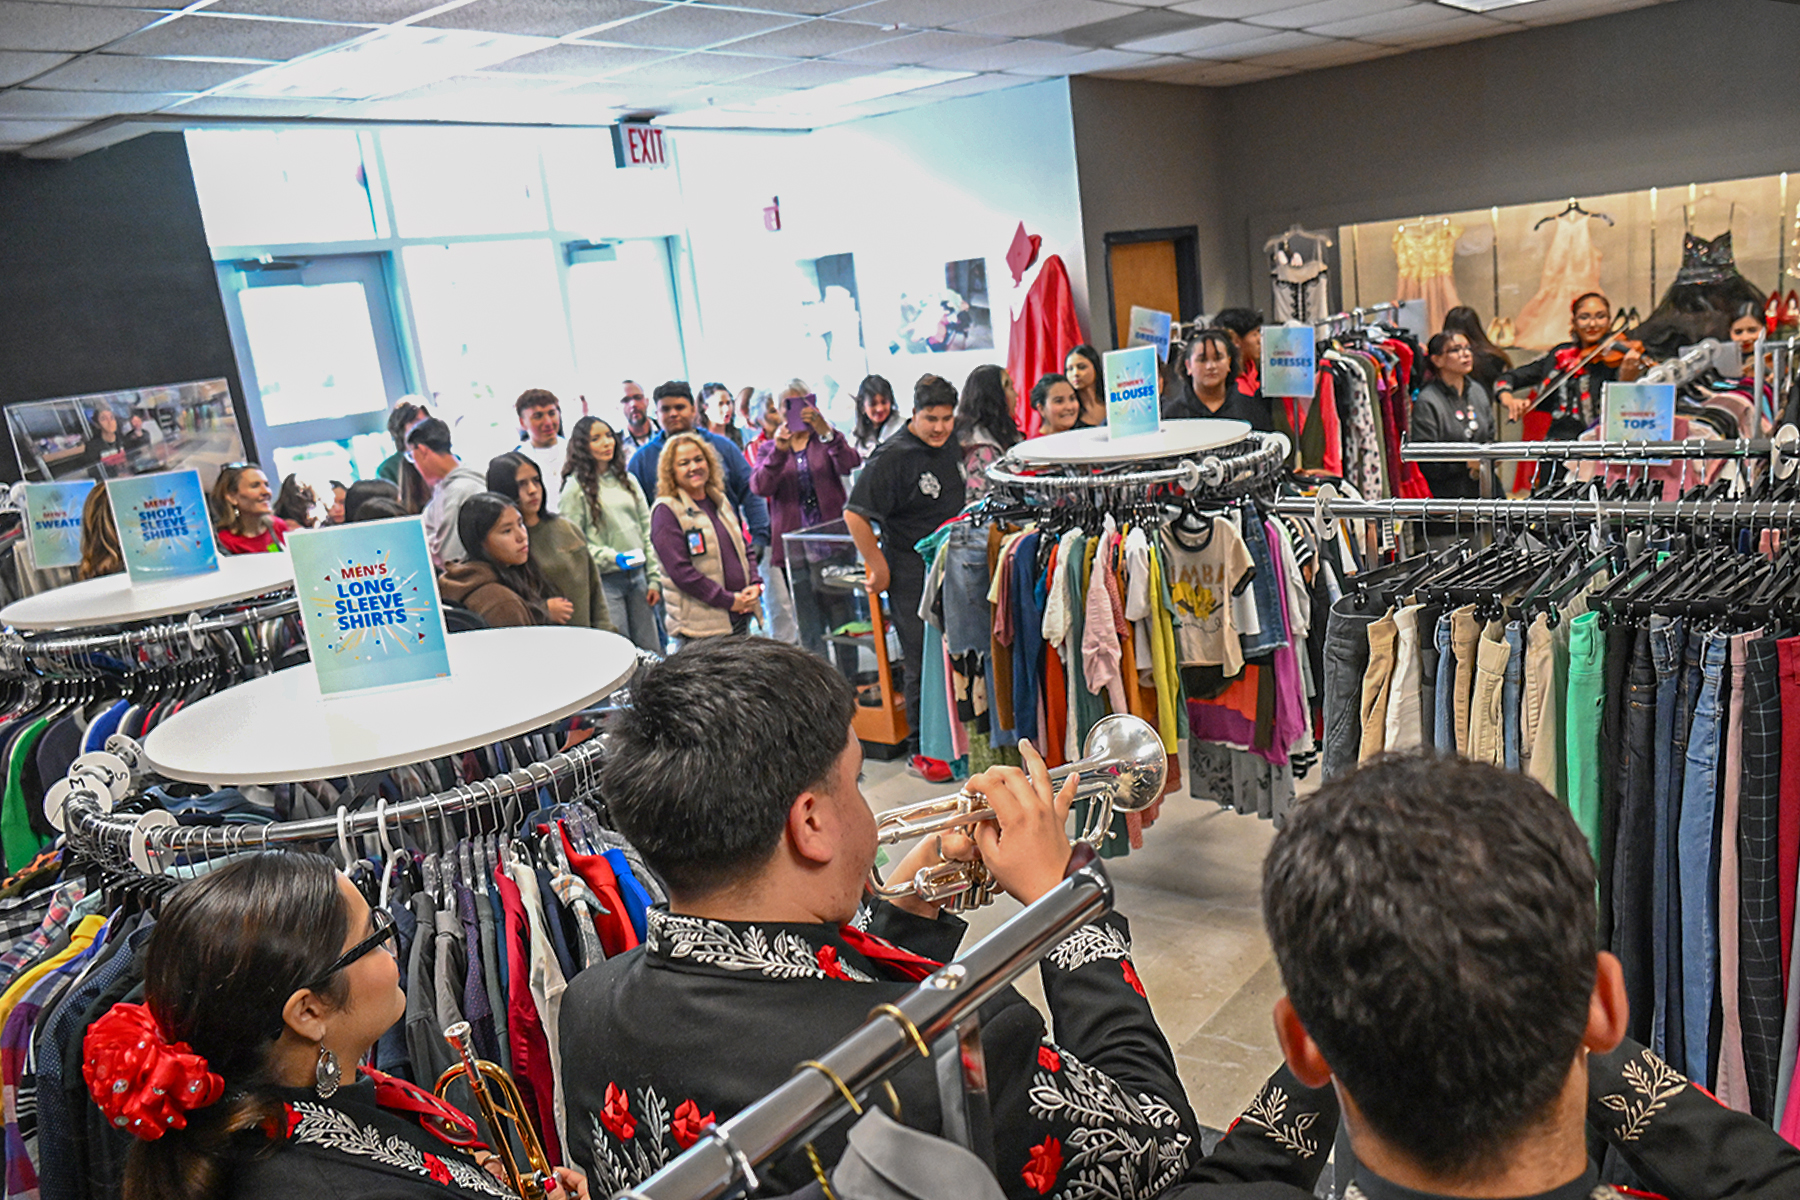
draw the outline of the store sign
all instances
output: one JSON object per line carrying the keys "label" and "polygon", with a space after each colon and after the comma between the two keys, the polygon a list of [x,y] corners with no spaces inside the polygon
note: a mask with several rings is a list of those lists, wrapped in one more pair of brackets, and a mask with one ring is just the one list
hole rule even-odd
{"label": "store sign", "polygon": [[443,617],[435,577],[420,517],[406,517],[291,532],[288,537],[305,631],[321,694],[326,696],[445,677],[450,674]]}
{"label": "store sign", "polygon": [[1262,356],[1261,389],[1265,396],[1311,398],[1316,392],[1316,352],[1313,327],[1304,325],[1270,325],[1262,327]]}
{"label": "store sign", "polygon": [[116,522],[126,570],[133,584],[149,583],[218,570],[217,551],[205,497],[197,469],[114,479],[107,484],[109,499]]}
{"label": "store sign", "polygon": [[664,130],[650,125],[622,123],[613,127],[616,166],[621,168],[634,167],[665,167],[669,165],[669,152],[671,145]]}
{"label": "store sign", "polygon": [[1159,360],[1167,362],[1171,337],[1172,314],[1137,306],[1131,306],[1127,346],[1150,346],[1156,348]]}
{"label": "store sign", "polygon": [[94,483],[90,479],[62,483],[30,483],[23,485],[26,517],[30,532],[30,547],[33,563],[40,569],[74,566],[80,564],[83,508]]}
{"label": "store sign", "polygon": [[1156,432],[1160,429],[1158,356],[1154,347],[1138,346],[1104,353],[1102,360],[1109,437],[1115,439]]}
{"label": "store sign", "polygon": [[1605,441],[1665,441],[1674,440],[1675,384],[1609,382],[1604,386],[1602,435]]}

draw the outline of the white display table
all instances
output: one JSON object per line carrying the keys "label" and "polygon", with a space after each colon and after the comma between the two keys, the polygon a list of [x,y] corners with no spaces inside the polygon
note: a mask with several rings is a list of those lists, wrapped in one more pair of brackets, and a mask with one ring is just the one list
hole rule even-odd
{"label": "white display table", "polygon": [[1250,433],[1249,423],[1239,420],[1211,419],[1165,420],[1159,432],[1111,440],[1105,428],[1074,429],[1023,441],[1009,450],[1009,458],[1027,464],[1098,464],[1132,462],[1151,458],[1195,455],[1244,441]]}
{"label": "white display table", "polygon": [[193,703],[154,728],[144,742],[145,757],[156,771],[174,779],[220,785],[290,782],[370,772],[460,752],[536,729],[590,705],[627,681],[638,662],[633,645],[622,636],[583,628],[533,627],[473,631],[449,636],[450,678],[323,698],[310,663],[256,679]]}
{"label": "white display table", "polygon": [[28,632],[60,631],[125,624],[205,610],[222,604],[293,587],[293,564],[285,552],[221,557],[218,571],[133,586],[124,572],[80,582],[19,600],[0,609],[0,623]]}

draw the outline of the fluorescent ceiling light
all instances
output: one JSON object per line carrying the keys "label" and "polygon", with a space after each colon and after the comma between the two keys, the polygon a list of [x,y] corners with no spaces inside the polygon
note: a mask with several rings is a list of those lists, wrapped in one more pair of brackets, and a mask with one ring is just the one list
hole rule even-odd
{"label": "fluorescent ceiling light", "polygon": [[400,93],[483,68],[555,44],[551,38],[460,30],[402,26],[388,28],[362,38],[250,74],[219,89],[213,94],[273,97],[296,97],[359,100]]}
{"label": "fluorescent ceiling light", "polygon": [[1465,11],[1479,13],[1530,3],[1534,0],[1437,0],[1442,4]]}

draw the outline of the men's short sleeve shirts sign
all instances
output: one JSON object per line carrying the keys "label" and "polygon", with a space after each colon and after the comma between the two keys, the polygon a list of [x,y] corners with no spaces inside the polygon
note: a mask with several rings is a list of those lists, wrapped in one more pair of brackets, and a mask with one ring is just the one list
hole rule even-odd
{"label": "men's short sleeve shirts sign", "polygon": [[962,451],[954,435],[941,447],[933,448],[906,427],[882,444],[860,473],[845,507],[881,525],[885,552],[892,555],[897,547],[911,552],[915,543],[958,514],[965,504],[965,487],[961,472]]}

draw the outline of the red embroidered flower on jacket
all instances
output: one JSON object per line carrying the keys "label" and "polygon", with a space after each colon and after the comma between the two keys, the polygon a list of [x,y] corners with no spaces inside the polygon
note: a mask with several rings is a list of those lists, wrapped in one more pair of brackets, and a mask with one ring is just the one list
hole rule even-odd
{"label": "red embroidered flower on jacket", "polygon": [[614,1083],[609,1082],[606,1088],[603,1107],[599,1115],[599,1120],[603,1127],[621,1141],[629,1141],[635,1136],[636,1122],[630,1113],[628,1095]]}
{"label": "red embroidered flower on jacket", "polygon": [[1047,1194],[1054,1185],[1063,1160],[1060,1141],[1053,1136],[1047,1138],[1040,1144],[1029,1149],[1029,1162],[1020,1172],[1026,1184],[1040,1195]]}
{"label": "red embroidered flower on jacket", "polygon": [[263,1123],[263,1130],[270,1139],[290,1140],[303,1118],[291,1104],[283,1103],[282,1108],[282,1117],[278,1119],[272,1116]]}
{"label": "red embroidered flower on jacket", "polygon": [[1049,1046],[1040,1044],[1037,1053],[1037,1059],[1039,1066],[1046,1070],[1053,1072],[1059,1071],[1061,1067],[1061,1062],[1059,1054]]}
{"label": "red embroidered flower on jacket", "polygon": [[691,1148],[716,1121],[715,1113],[710,1111],[702,1116],[693,1100],[687,1099],[674,1110],[670,1133],[682,1151]]}
{"label": "red embroidered flower on jacket", "polygon": [[816,953],[816,960],[820,969],[830,978],[849,981],[850,977],[839,961],[839,953],[833,945],[820,946]]}
{"label": "red embroidered flower on jacket", "polygon": [[429,1174],[438,1184],[448,1186],[451,1182],[451,1172],[441,1159],[431,1153],[425,1153],[422,1158]]}
{"label": "red embroidered flower on jacket", "polygon": [[1133,965],[1129,960],[1121,959],[1123,978],[1140,997],[1146,997],[1145,989]]}

